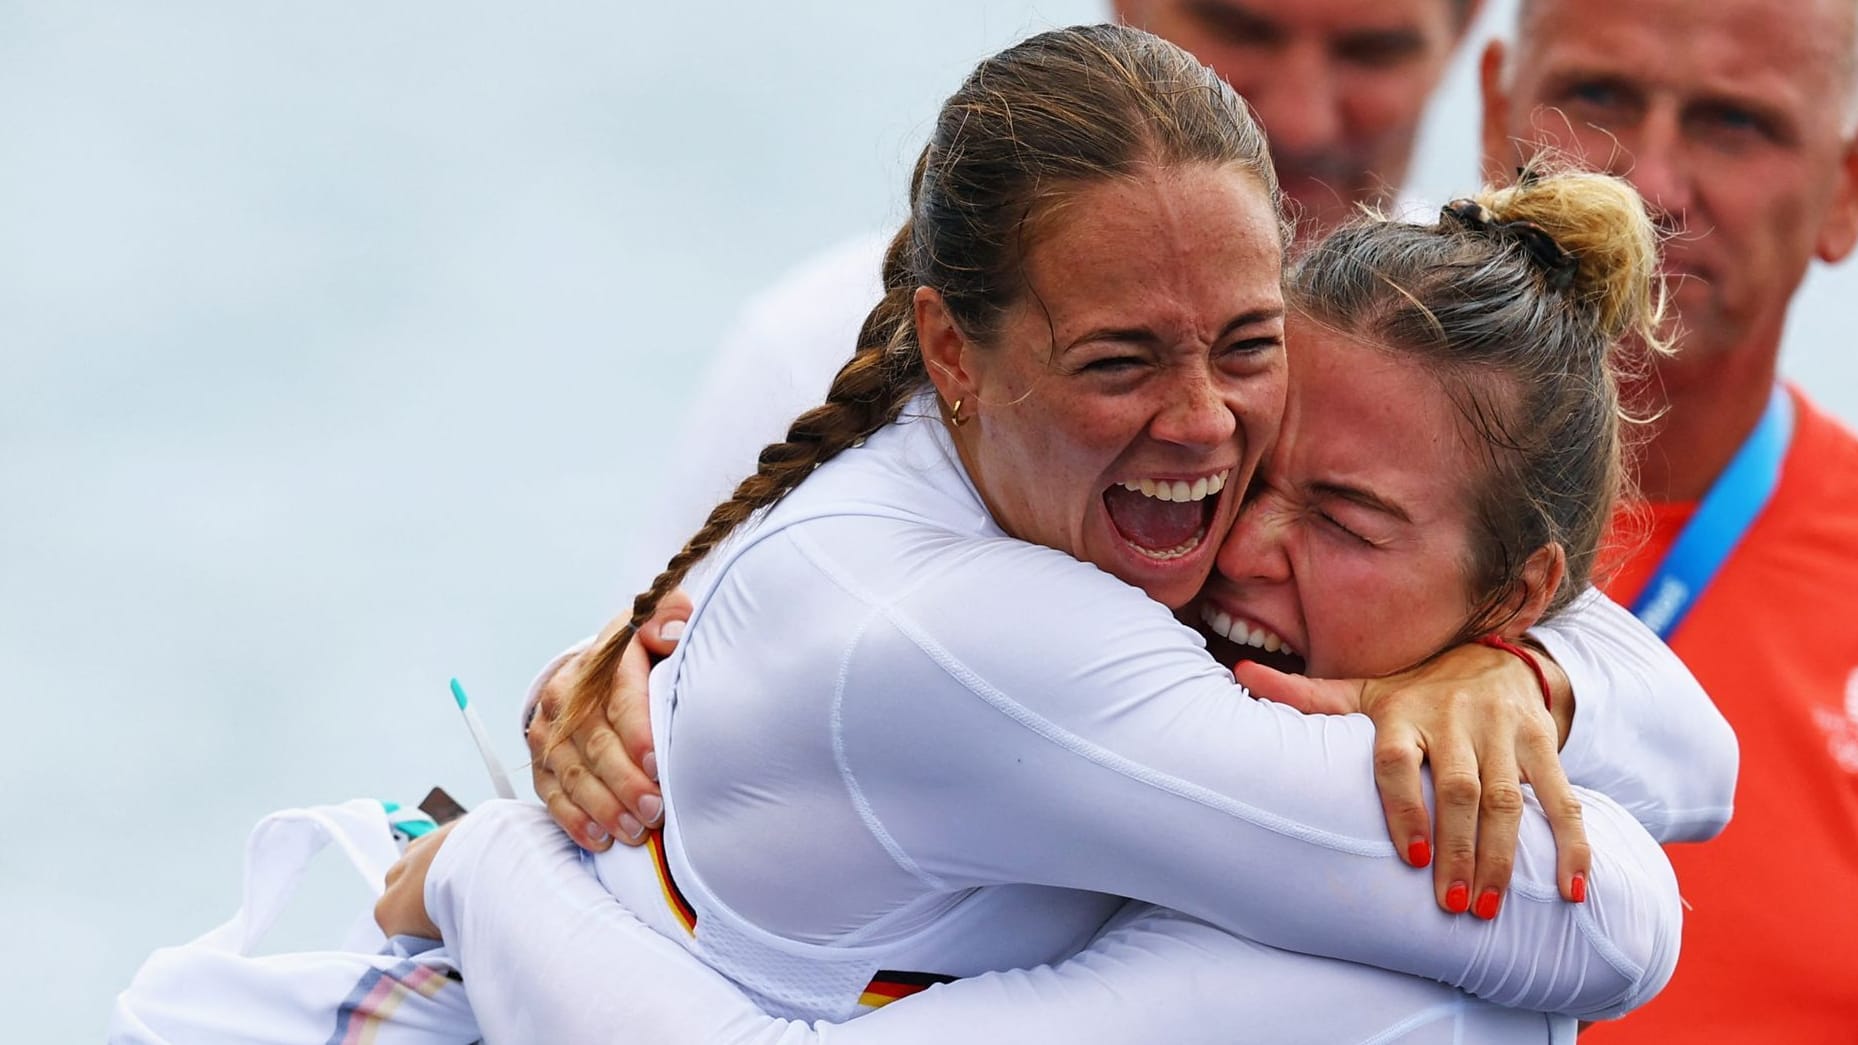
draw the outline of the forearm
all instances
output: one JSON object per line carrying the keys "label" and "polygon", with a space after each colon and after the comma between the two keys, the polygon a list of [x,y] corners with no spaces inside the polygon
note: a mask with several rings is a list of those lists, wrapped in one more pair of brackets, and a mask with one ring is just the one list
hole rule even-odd
{"label": "forearm", "polygon": [[[1300,716],[1279,707],[1210,700],[1193,702],[1215,716],[1243,715],[1245,726],[1220,728],[1213,719],[1175,718],[1170,725],[1122,708],[1117,728],[1063,736],[1049,723],[1029,722],[1024,744],[1007,746],[995,730],[987,760],[961,779],[937,778],[932,762],[1002,709],[984,705],[965,710],[943,700],[916,716],[893,704],[866,730],[862,715],[847,712],[847,765],[883,771],[857,779],[874,813],[917,866],[953,884],[1022,881],[1134,895],[1199,916],[1230,932],[1285,949],[1359,962],[1451,983],[1501,1005],[1582,1015],[1610,1015],[1640,1002],[1668,975],[1680,918],[1675,886],[1661,850],[1630,817],[1593,795],[1589,831],[1596,857],[1585,904],[1560,899],[1555,845],[1541,809],[1528,802],[1510,892],[1494,922],[1457,919],[1437,909],[1428,872],[1405,865],[1387,840],[1369,766],[1373,739],[1365,719]],[[903,783],[938,779],[938,810],[960,809],[959,817],[931,811]],[[1141,765],[1117,755],[1137,751],[1122,730],[1164,737]],[[958,710],[973,711],[974,723],[955,722]]]}
{"label": "forearm", "polygon": [[1738,759],[1735,734],[1688,670],[1670,649],[1626,610],[1591,591],[1550,624],[1531,633],[1567,675],[1575,693],[1574,720],[1562,752],[1564,767],[1573,783],[1605,793],[1625,807],[1661,842],[1702,840],[1714,836],[1726,824],[1731,811]]}
{"label": "forearm", "polygon": [[577,847],[538,807],[493,801],[462,820],[434,860],[426,885],[427,909],[459,964],[473,1009],[486,1041],[543,1041],[574,1045],[644,1041],[732,1042],[741,1045],[793,1045],[818,1039],[806,1025],[764,1016],[733,985],[639,921],[615,901],[583,865]]}
{"label": "forearm", "polygon": [[736,1045],[938,1045],[951,1039],[1115,1043],[1166,1041],[1183,1044],[1226,1042],[1239,1032],[1287,1044],[1371,1039],[1395,1025],[1407,1030],[1403,1041],[1521,1043],[1547,1040],[1548,1018],[1477,1003],[1436,983],[1344,963],[1278,951],[1232,937],[1195,920],[1147,905],[1132,905],[1084,952],[1058,965],[990,974],[944,985],[842,1025],[812,1025],[765,1016],[734,986],[613,902],[561,835],[535,809],[495,803],[449,838],[428,879],[428,904],[461,965],[485,1040],[532,1040],[584,1045],[610,1041],[698,1041]]}

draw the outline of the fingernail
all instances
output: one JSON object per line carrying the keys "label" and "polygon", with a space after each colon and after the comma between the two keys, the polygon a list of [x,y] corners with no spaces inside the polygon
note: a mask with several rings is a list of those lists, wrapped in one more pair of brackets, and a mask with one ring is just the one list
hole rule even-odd
{"label": "fingernail", "polygon": [[638,801],[638,811],[646,823],[651,824],[657,823],[663,810],[663,802],[660,796],[654,795],[645,795]]}
{"label": "fingernail", "polygon": [[1460,881],[1453,883],[1448,889],[1445,897],[1447,910],[1453,913],[1461,914],[1469,909],[1469,885]]}
{"label": "fingernail", "polygon": [[1577,873],[1572,876],[1570,891],[1573,903],[1584,903],[1587,892],[1587,883],[1584,873]]}
{"label": "fingernail", "polygon": [[1478,898],[1475,913],[1477,917],[1486,920],[1495,919],[1501,903],[1501,897],[1498,891],[1494,889],[1486,889]]}
{"label": "fingernail", "polygon": [[685,622],[676,620],[665,623],[660,629],[661,639],[668,642],[674,642],[680,639],[686,627]]}
{"label": "fingernail", "polygon": [[596,845],[605,844],[610,838],[603,828],[596,824],[588,827],[587,834],[590,840]]}
{"label": "fingernail", "polygon": [[650,751],[643,756],[640,763],[642,771],[654,782],[658,782],[658,770],[655,751]]}
{"label": "fingernail", "polygon": [[1410,864],[1415,867],[1424,867],[1429,865],[1431,857],[1429,842],[1422,838],[1413,841],[1409,846],[1407,856]]}
{"label": "fingernail", "polygon": [[622,813],[617,825],[620,832],[631,841],[637,841],[643,836],[645,829],[630,813]]}

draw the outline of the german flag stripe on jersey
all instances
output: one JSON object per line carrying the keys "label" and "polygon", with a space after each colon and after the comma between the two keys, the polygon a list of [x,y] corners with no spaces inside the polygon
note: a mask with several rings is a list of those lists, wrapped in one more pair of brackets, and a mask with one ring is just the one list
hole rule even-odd
{"label": "german flag stripe on jersey", "polygon": [[900,999],[920,992],[939,983],[952,982],[960,977],[941,974],[903,971],[880,970],[865,988],[858,1001],[861,1005],[878,1008]]}
{"label": "german flag stripe on jersey", "polygon": [[650,831],[647,837],[647,846],[653,858],[665,900],[687,932],[694,934],[696,922],[696,913],[679,889],[671,875],[661,840],[662,829]]}

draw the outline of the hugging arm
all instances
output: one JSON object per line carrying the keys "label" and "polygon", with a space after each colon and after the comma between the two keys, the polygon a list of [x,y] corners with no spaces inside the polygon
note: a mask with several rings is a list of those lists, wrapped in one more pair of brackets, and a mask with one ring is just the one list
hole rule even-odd
{"label": "hugging arm", "polygon": [[[680,587],[664,597],[654,615],[641,627],[616,668],[615,695],[604,715],[592,716],[559,745],[552,741],[552,723],[568,702],[578,656],[595,641],[590,638],[560,653],[543,668],[531,685],[522,713],[525,739],[530,751],[533,787],[558,823],[585,849],[603,851],[616,841],[635,846],[661,821],[663,806],[658,786],[647,702],[648,678],[652,659],[670,655],[693,608],[690,596]],[[621,616],[607,627],[617,628],[630,618]]]}
{"label": "hugging arm", "polygon": [[[934,576],[897,600],[864,600],[855,577],[836,571],[827,544],[795,528],[785,533],[836,589],[872,608],[839,662],[840,699],[832,713],[833,772],[896,864],[938,891],[1019,881],[1131,896],[1187,913],[1254,942],[1433,978],[1506,1006],[1578,1015],[1605,1016],[1642,1002],[1672,971],[1680,912],[1668,861],[1644,830],[1600,796],[1584,796],[1595,859],[1586,904],[1562,901],[1554,846],[1539,807],[1527,802],[1511,888],[1493,922],[1452,918],[1430,904],[1430,876],[1405,865],[1388,839],[1372,775],[1373,729],[1360,716],[1310,716],[1246,698],[1190,631],[1137,591],[1058,553],[1001,539],[938,558]],[[738,873],[740,836],[725,817],[681,817],[680,844],[724,903],[756,925],[782,925],[797,917],[779,881],[749,882]],[[688,702],[678,708],[679,750],[667,762],[672,796],[709,787],[739,729],[739,712],[725,701]],[[816,727],[794,716],[759,715],[757,743],[794,750]],[[710,652],[699,621],[683,657],[702,657],[717,693],[752,682],[749,668],[738,679]],[[778,832],[813,815],[803,806],[757,813],[762,830]],[[976,613],[975,607],[1016,605],[1027,589],[1042,593],[1037,616]],[[746,558],[718,596],[765,581]]]}
{"label": "hugging arm", "polygon": [[1733,731],[1696,680],[1668,646],[1626,610],[1591,588],[1560,616],[1531,633],[1566,672],[1575,692],[1577,711],[1561,755],[1569,778],[1577,784],[1606,794],[1626,808],[1659,842],[1702,841],[1719,833],[1730,818],[1738,764],[1738,745]]}
{"label": "hugging arm", "polygon": [[579,1045],[627,1041],[699,1041],[730,1045],[938,1045],[949,1040],[1064,1041],[1082,1045],[1163,1041],[1186,1045],[1229,1041],[1236,1033],[1289,1045],[1375,1038],[1393,1027],[1406,1029],[1400,1040],[1415,1045],[1473,1040],[1493,1045],[1549,1041],[1550,1018],[1477,1003],[1440,985],[1357,966],[1271,950],[1230,936],[1193,919],[1145,905],[1129,905],[1084,952],[1057,965],[985,975],[935,988],[839,1026],[766,1017],[738,988],[633,917],[598,884],[569,840],[535,807],[495,802],[467,817],[440,851],[427,884],[427,902],[463,972],[475,1015],[486,1040],[534,1040]]}
{"label": "hugging arm", "polygon": [[[961,683],[953,701],[916,701],[892,718],[878,708],[862,737],[872,745],[866,764],[897,768],[997,729],[1004,711],[1016,741],[1029,742],[1021,773],[974,789],[989,796],[972,804],[994,816],[934,817],[959,831],[986,823],[1014,839],[1014,846],[988,846],[986,840],[909,836],[906,846],[973,848],[953,873],[974,872],[977,857],[1020,855],[1024,860],[982,866],[982,880],[1043,882],[1140,895],[1202,915],[1267,942],[1437,977],[1516,1006],[1594,1014],[1618,1011],[1644,999],[1668,974],[1678,910],[1661,853],[1619,816],[1592,816],[1596,862],[1592,896],[1585,908],[1557,910],[1554,853],[1533,805],[1519,856],[1520,878],[1494,929],[1480,924],[1454,934],[1425,900],[1423,875],[1403,875],[1381,828],[1370,775],[1371,739],[1360,719],[1312,719],[1245,701],[1201,651],[1188,647],[1184,667],[1179,626],[1142,599],[1147,627],[1169,632],[1127,643],[1129,627],[1046,651],[990,633],[953,635],[941,652],[974,650],[981,672],[1032,703],[1064,693],[1057,717],[1102,711],[1095,721],[1035,723],[1026,703],[986,701],[973,685]],[[1310,890],[1310,870],[1301,852],[1361,886],[1340,896],[1290,896]],[[1063,559],[1053,606],[1087,606],[1106,593],[1065,589],[1093,571]],[[1551,975],[1504,979],[1505,958],[1545,951],[1561,962]],[[1280,884],[1284,902],[1246,904],[1233,882]],[[1114,829],[1089,852],[1063,842],[1043,852],[1020,844],[1033,839],[1088,839],[1107,823]],[[1134,654],[1076,665],[1069,674],[1036,667],[1076,658],[1077,649]],[[926,708],[959,706],[980,722],[912,722]],[[1260,786],[1273,804],[1296,807],[1292,814],[1224,800]],[[894,761],[880,751],[886,742],[934,737],[948,729],[944,742],[907,745]],[[917,795],[890,796],[905,829]],[[1014,571],[982,567],[974,577],[977,587]],[[1103,739],[1123,749],[1121,758],[1092,759]],[[904,640],[894,655],[923,657],[923,645]],[[1042,633],[1077,636],[1076,627],[1054,620]],[[887,653],[879,649],[866,668],[888,674]],[[957,664],[954,674],[975,682],[971,664]],[[1034,767],[1057,753],[1050,778]],[[1158,692],[1155,679],[1183,680]],[[1002,665],[1000,652],[1025,663]],[[1057,732],[1084,743],[1059,744]],[[996,802],[1001,795],[1039,800]],[[945,767],[920,767],[933,777]]]}

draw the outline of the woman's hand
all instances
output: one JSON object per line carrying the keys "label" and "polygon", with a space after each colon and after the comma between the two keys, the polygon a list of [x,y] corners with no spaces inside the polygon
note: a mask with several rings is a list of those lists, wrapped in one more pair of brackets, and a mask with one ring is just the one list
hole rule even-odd
{"label": "woman's hand", "polygon": [[567,701],[579,659],[565,663],[544,685],[526,735],[532,758],[534,789],[558,824],[581,846],[592,851],[605,851],[615,839],[632,846],[643,841],[647,829],[660,823],[663,807],[657,776],[649,714],[648,678],[653,663],[673,651],[693,608],[689,596],[680,589],[664,597],[655,615],[638,631],[615,672],[605,716],[593,716],[564,742],[550,747],[551,726]]}
{"label": "woman's hand", "polygon": [[374,913],[376,921],[387,936],[403,935],[440,940],[440,932],[429,916],[425,902],[425,884],[432,861],[456,820],[412,841],[399,860],[386,871],[384,892],[375,905]]}
{"label": "woman's hand", "polygon": [[[1374,771],[1392,839],[1411,865],[1422,868],[1432,861],[1436,844],[1435,893],[1441,908],[1495,918],[1512,872],[1524,800],[1520,782],[1530,782],[1548,818],[1557,847],[1558,885],[1564,899],[1582,901],[1591,858],[1578,803],[1557,754],[1571,722],[1573,697],[1565,676],[1547,655],[1536,655],[1550,681],[1557,713],[1550,715],[1533,672],[1513,654],[1479,645],[1466,645],[1449,651],[1411,671],[1377,680],[1325,680],[1286,675],[1248,661],[1237,666],[1234,676],[1255,693],[1314,714],[1365,713],[1376,725]],[[1431,762],[1438,810],[1436,833],[1423,796],[1421,766]]]}

